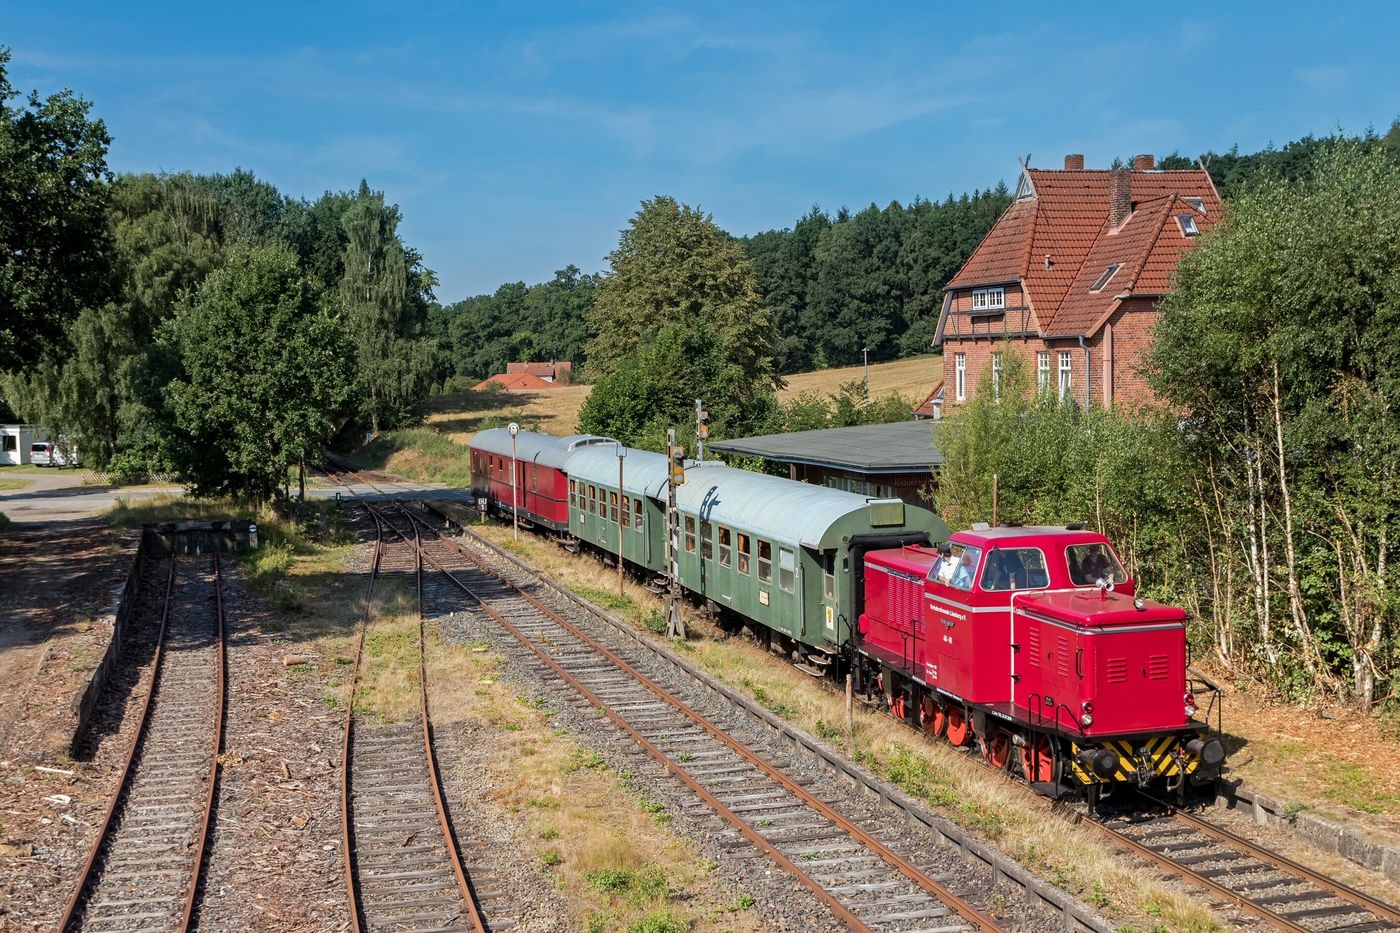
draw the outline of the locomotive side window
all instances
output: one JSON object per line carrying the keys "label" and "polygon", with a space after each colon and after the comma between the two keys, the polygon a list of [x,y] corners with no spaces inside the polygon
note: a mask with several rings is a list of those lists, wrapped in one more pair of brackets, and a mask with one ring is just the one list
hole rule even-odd
{"label": "locomotive side window", "polygon": [[970,590],[976,577],[982,554],[981,547],[965,545],[955,542],[950,542],[951,554],[944,561],[939,573],[939,580],[948,585],[961,590]]}
{"label": "locomotive side window", "polygon": [[772,583],[772,545],[768,542],[759,539],[758,545],[757,576],[760,582]]}
{"label": "locomotive side window", "polygon": [[695,517],[686,515],[684,524],[685,526],[685,551],[688,553],[694,553],[696,548],[696,534]]}
{"label": "locomotive side window", "polygon": [[787,548],[779,548],[779,588],[785,592],[793,594],[795,587],[795,575],[796,565],[794,552]]}
{"label": "locomotive side window", "polygon": [[719,563],[723,566],[727,567],[731,565],[731,555],[732,551],[731,544],[731,530],[723,526],[718,527],[719,545]]}
{"label": "locomotive side window", "polygon": [[981,583],[982,590],[995,591],[1037,589],[1049,586],[1048,574],[1043,553],[1037,548],[1002,548],[991,551],[987,556]]}
{"label": "locomotive side window", "polygon": [[738,548],[737,565],[737,570],[746,575],[750,573],[750,564],[751,544],[749,535],[741,532],[737,534],[737,544]]}
{"label": "locomotive side window", "polygon": [[1121,583],[1127,579],[1127,575],[1109,547],[1102,543],[1069,546],[1066,550],[1071,580],[1077,586],[1094,586],[1100,579],[1107,583]]}

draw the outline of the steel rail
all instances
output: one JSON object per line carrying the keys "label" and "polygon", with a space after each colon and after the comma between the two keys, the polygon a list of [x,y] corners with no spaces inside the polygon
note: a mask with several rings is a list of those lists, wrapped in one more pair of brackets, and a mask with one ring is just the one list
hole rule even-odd
{"label": "steel rail", "polygon": [[[959,916],[979,930],[994,931],[1002,929],[996,921],[917,868],[853,822],[843,816],[743,744],[733,738],[639,670],[534,597],[489,568],[455,541],[439,535],[439,539],[473,563],[477,569],[502,583],[550,619],[607,660],[798,799],[875,854],[926,893],[954,910]],[[632,727],[518,629],[447,568],[425,553],[425,558],[479,604],[495,620],[610,719],[735,828],[811,890],[849,926],[860,931],[869,928],[806,873],[686,773],[684,769]]]}
{"label": "steel rail", "polygon": [[379,574],[383,545],[383,530],[379,515],[370,512],[375,521],[375,544],[371,564],[364,610],[359,629],[344,723],[341,762],[341,819],[344,873],[350,917],[350,928],[356,933],[363,933],[360,916],[360,907],[354,868],[354,838],[351,816],[351,790],[350,769],[354,722],[354,707],[366,634],[372,613],[374,588]]}
{"label": "steel rail", "polygon": [[[429,781],[437,818],[449,852],[450,859],[459,890],[465,902],[472,928],[480,933],[486,933],[487,927],[480,913],[471,884],[463,868],[461,855],[447,812],[441,788],[431,725],[427,686],[425,639],[425,619],[423,595],[423,554],[417,524],[410,521],[413,526],[416,561],[416,581],[418,612],[418,644],[420,719]],[[408,511],[400,505],[406,516]]]}
{"label": "steel rail", "polygon": [[140,724],[125,754],[121,775],[116,791],[109,801],[102,821],[78,879],[57,928],[58,933],[64,933],[72,923],[78,907],[91,880],[94,868],[111,829],[116,810],[131,779],[137,750],[149,724],[149,715],[157,685],[164,651],[165,636],[168,624],[175,574],[175,559],[171,556],[162,607],[150,684],[140,710]]}
{"label": "steel rail", "polygon": [[223,746],[226,693],[226,656],[224,612],[222,598],[222,577],[218,553],[211,554],[214,574],[215,606],[215,684],[216,696],[213,727],[213,748],[205,802],[195,847],[196,864],[184,907],[181,930],[189,930],[193,919],[204,859],[209,827],[217,792]]}

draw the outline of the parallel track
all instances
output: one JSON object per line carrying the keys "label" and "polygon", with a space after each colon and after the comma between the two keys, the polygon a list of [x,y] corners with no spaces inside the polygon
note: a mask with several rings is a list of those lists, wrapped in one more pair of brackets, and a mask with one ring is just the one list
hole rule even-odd
{"label": "parallel track", "polygon": [[225,707],[226,682],[222,580],[218,555],[212,557],[213,604],[205,608],[199,598],[187,598],[186,589],[203,589],[211,580],[177,585],[177,562],[170,558],[149,687],[141,706],[138,728],[125,754],[120,783],[105,812],[104,818],[58,927],[59,933],[76,930],[122,933],[140,930],[189,930],[194,918],[209,825],[217,788]]}
{"label": "parallel track", "polygon": [[844,816],[597,640],[529,594],[511,584],[422,518],[409,516],[419,530],[422,557],[534,655],[544,669],[568,685],[684,785],[742,837],[809,889],[841,921],[853,930],[989,931],[1002,929],[997,922]]}
{"label": "parallel track", "polygon": [[[359,630],[344,728],[342,755],[342,831],[344,839],[346,883],[353,931],[471,931],[483,933],[488,929],[479,911],[445,809],[437,769],[427,697],[422,608],[422,553],[415,536],[402,535],[388,523],[380,510],[366,503],[376,534],[364,613]],[[419,724],[379,726],[359,721],[354,708],[363,666],[365,638],[373,620],[375,588],[381,573],[413,574],[418,604],[418,666]],[[392,531],[392,540],[385,540],[384,528]]]}

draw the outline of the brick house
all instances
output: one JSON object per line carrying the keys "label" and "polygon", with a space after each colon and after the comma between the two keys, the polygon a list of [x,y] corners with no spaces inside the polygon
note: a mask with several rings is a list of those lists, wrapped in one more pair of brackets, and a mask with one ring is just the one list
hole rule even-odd
{"label": "brick house", "polygon": [[559,385],[570,385],[572,378],[572,361],[564,361],[534,362],[511,362],[507,364],[506,375],[525,374],[537,377],[547,382]]}
{"label": "brick house", "polygon": [[1062,170],[1023,168],[1015,199],[946,288],[934,344],[943,347],[943,381],[917,409],[921,417],[936,417],[972,399],[988,370],[996,386],[1007,353],[1021,356],[1039,389],[1084,406],[1140,405],[1153,396],[1139,370],[1142,354],[1149,345],[1159,300],[1168,292],[1171,275],[1180,257],[1220,215],[1220,197],[1204,168],[1174,171],[1157,170],[1152,155],[1135,156],[1131,169],[1085,170],[1082,155],[1069,155]]}

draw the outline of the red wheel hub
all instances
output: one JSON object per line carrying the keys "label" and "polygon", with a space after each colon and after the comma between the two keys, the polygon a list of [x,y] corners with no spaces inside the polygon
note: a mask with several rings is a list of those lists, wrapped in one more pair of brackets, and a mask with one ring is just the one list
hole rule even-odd
{"label": "red wheel hub", "polygon": [[1044,735],[1037,735],[1020,749],[1020,759],[1023,772],[1028,783],[1055,781],[1053,754],[1050,739]]}
{"label": "red wheel hub", "polygon": [[920,712],[921,726],[930,735],[936,737],[941,735],[947,723],[948,717],[944,707],[930,696],[926,696],[923,700]]}
{"label": "red wheel hub", "polygon": [[961,709],[955,706],[947,709],[946,736],[952,745],[961,747],[968,743],[971,733],[968,721]]}
{"label": "red wheel hub", "polygon": [[905,695],[901,692],[892,699],[890,708],[892,717],[901,720],[905,720]]}
{"label": "red wheel hub", "polygon": [[986,761],[993,767],[997,769],[1005,768],[1010,758],[1012,744],[1010,736],[1003,731],[997,730],[989,737],[979,736],[980,747]]}

